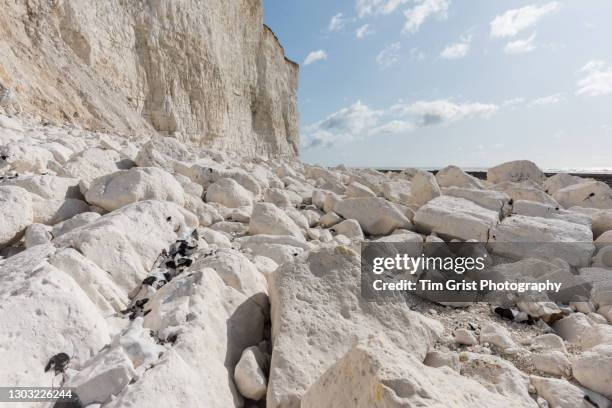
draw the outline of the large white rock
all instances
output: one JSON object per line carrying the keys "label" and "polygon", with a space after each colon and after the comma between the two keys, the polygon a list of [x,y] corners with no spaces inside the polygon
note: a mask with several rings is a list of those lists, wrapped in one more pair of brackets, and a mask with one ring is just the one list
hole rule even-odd
{"label": "large white rock", "polygon": [[174,344],[155,364],[154,368],[145,372],[139,380],[124,389],[108,406],[114,408],[143,406],[156,408],[173,407],[204,407],[219,408],[243,406],[244,402],[231,379],[243,350],[262,341],[266,311],[255,302],[233,288],[227,286],[213,270],[192,266],[189,270],[174,279],[157,292],[147,305],[151,311],[145,318],[145,328],[154,330],[160,339],[175,338]]}
{"label": "large white rock", "polygon": [[77,368],[110,341],[109,330],[102,314],[73,279],[65,273],[47,262],[48,257],[55,249],[50,245],[38,245],[11,257],[1,265],[2,281],[0,288],[0,342],[0,358],[11,364],[0,364],[0,377],[2,381],[13,386],[41,386],[41,384],[50,384],[54,373],[45,373],[44,369],[50,358],[61,352],[73,357],[72,366]]}
{"label": "large white rock", "polygon": [[[583,225],[568,222],[561,220],[516,215],[506,218],[491,229],[489,242],[491,250],[498,254],[518,259],[531,257],[548,258],[560,258],[575,266],[589,266],[595,248],[592,242],[593,238],[591,230]],[[560,245],[529,245],[529,243],[557,243]]]}
{"label": "large white rock", "polygon": [[468,174],[460,168],[456,166],[450,165],[437,172],[436,177],[439,186],[443,188],[446,187],[455,187],[471,189],[482,189],[483,187],[482,182],[475,177]]}
{"label": "large white rock", "polygon": [[529,181],[519,183],[511,182],[503,182],[492,186],[492,189],[506,193],[513,201],[525,200],[540,203],[554,207],[559,207],[559,203],[552,197],[542,190],[540,186],[531,181]]}
{"label": "large white rock", "polygon": [[[232,249],[224,248],[219,250],[210,256],[202,257],[196,261],[194,268],[211,268],[219,275],[226,285],[235,289],[246,296],[250,297],[262,294],[267,294],[267,283],[265,277],[260,273],[252,262],[241,253]],[[265,299],[265,296],[259,296],[260,298]],[[262,299],[262,304],[266,301]]]}
{"label": "large white rock", "polygon": [[110,399],[112,395],[116,395],[127,386],[135,374],[133,364],[123,350],[119,347],[115,347],[104,350],[93,358],[73,377],[69,381],[66,386],[75,389],[81,403],[85,406],[96,403],[103,403]]}
{"label": "large white rock", "polygon": [[143,145],[139,151],[135,159],[136,164],[140,167],[157,167],[162,168],[169,172],[174,172],[177,162],[190,160],[192,156],[185,144],[172,137],[155,137]]}
{"label": "large white rock", "polygon": [[531,201],[519,200],[513,203],[512,210],[513,214],[544,218],[557,219],[586,226],[590,229],[592,228],[592,220],[587,216],[553,206]]}
{"label": "large white rock", "polygon": [[570,208],[569,211],[570,211],[588,216],[592,221],[592,227],[594,238],[598,237],[605,232],[612,229],[612,210],[605,210],[581,207],[576,206]]}
{"label": "large white rock", "polygon": [[481,327],[480,340],[480,344],[488,343],[496,346],[499,350],[503,352],[508,349],[514,349],[518,347],[512,338],[508,330],[501,326],[497,324],[491,322],[487,322]]}
{"label": "large white rock", "polygon": [[469,188],[451,187],[441,189],[443,194],[449,196],[467,199],[484,208],[501,213],[505,214],[510,211],[510,197],[505,193],[493,190],[485,190]]}
{"label": "large white rock", "polygon": [[81,226],[86,225],[96,220],[102,216],[95,212],[84,212],[64,221],[53,226],[51,233],[54,238],[57,238],[62,235],[72,230]]}
{"label": "large white rock", "polygon": [[230,208],[234,208],[251,205],[253,201],[253,194],[239,184],[234,179],[226,178],[222,178],[208,187],[206,194],[206,202],[215,202]]}
{"label": "large white rock", "polygon": [[257,346],[253,346],[244,350],[234,372],[234,380],[239,391],[245,397],[256,401],[260,400],[266,395],[267,387],[267,380],[263,370],[266,365],[265,358]]}
{"label": "large white rock", "polygon": [[398,180],[394,181],[390,181],[383,183],[381,187],[382,191],[383,197],[388,200],[395,203],[409,203],[411,196],[411,182],[404,180]]}
{"label": "large white rock", "polygon": [[15,142],[17,143],[8,143],[5,145],[0,145],[0,155],[7,158],[3,161],[8,165],[8,169],[21,174],[26,173],[42,173],[48,171],[48,169],[54,162],[54,158],[52,153],[46,149],[29,143]]}
{"label": "large white rock", "polygon": [[[301,403],[302,408],[358,408],[391,407],[397,408],[428,407],[484,408],[493,407],[526,407],[521,402],[487,389],[475,381],[462,376],[448,368],[434,368],[424,365],[413,357],[390,345],[374,339],[367,344],[359,344],[354,346],[327,370],[307,391]],[[285,407],[293,407],[298,405],[281,405]]]}
{"label": "large white rock", "polygon": [[544,373],[557,376],[570,377],[571,371],[571,363],[565,354],[559,351],[545,351],[547,352],[532,354],[531,359],[536,369]]}
{"label": "large white rock", "polygon": [[69,177],[80,179],[81,190],[86,190],[94,179],[115,172],[119,170],[116,163],[120,160],[120,155],[113,150],[105,150],[98,148],[89,148],[77,154],[73,155],[67,163],[61,167],[60,176]]}
{"label": "large white rock", "polygon": [[370,235],[386,235],[399,228],[412,229],[412,224],[408,218],[403,214],[391,203],[381,198],[367,198],[349,198],[341,200],[334,206],[334,211],[346,219],[354,219],[358,221],[364,232]]}
{"label": "large white rock", "polygon": [[37,195],[31,195],[34,222],[50,225],[54,225],[69,219],[79,214],[90,211],[89,205],[84,201],[77,199],[44,199]]}
{"label": "large white rock", "polygon": [[602,209],[612,209],[612,188],[605,183],[598,181],[587,181],[581,183],[568,186],[557,191],[554,195],[555,199],[562,205],[567,208],[575,206]]}
{"label": "large white rock", "polygon": [[85,195],[87,202],[111,211],[135,202],[147,200],[172,201],[183,207],[185,201],[183,188],[177,180],[169,173],[161,169],[153,167],[140,168],[136,167],[129,170],[116,172],[93,180]]}
{"label": "large white rock", "polygon": [[549,195],[553,195],[559,190],[572,185],[581,183],[585,181],[585,179],[581,177],[571,175],[567,173],[558,173],[551,177],[546,180],[543,184],[545,190]]}
{"label": "large white rock", "polygon": [[606,246],[611,246],[612,244],[612,230],[605,232],[598,237],[595,241],[595,245],[598,250],[599,250]]}
{"label": "large white rock", "polygon": [[345,220],[333,226],[332,231],[340,235],[343,235],[349,238],[354,239],[363,240],[364,236],[363,232],[358,221],[353,219],[348,219],[350,220]]}
{"label": "large white rock", "polygon": [[249,234],[254,235],[260,234],[277,235],[289,235],[299,239],[304,239],[304,235],[298,226],[284,211],[273,204],[269,203],[254,203],[253,210],[249,226]]}
{"label": "large white rock", "polygon": [[270,283],[273,352],[267,398],[268,407],[299,407],[302,396],[321,375],[348,351],[355,342],[376,335],[386,343],[394,346],[421,361],[439,334],[440,324],[412,311],[403,303],[382,303],[368,302],[360,296],[360,261],[358,255],[346,247],[339,246],[317,250],[279,267],[274,273]]}
{"label": "large white rock", "polygon": [[26,227],[34,222],[31,194],[22,188],[11,186],[0,186],[0,213],[2,217],[0,224],[0,248],[10,244],[21,237],[25,231]]}
{"label": "large white rock", "polygon": [[411,202],[417,206],[421,206],[433,199],[441,195],[441,190],[434,175],[426,171],[417,171],[411,181],[411,191],[412,193]]}
{"label": "large white rock", "polygon": [[48,262],[71,277],[80,287],[85,292],[89,298],[104,315],[111,315],[124,309],[128,302],[127,292],[118,287],[107,272],[101,269],[94,263],[72,248],[67,248],[58,251],[49,258]]}
{"label": "large white rock", "polygon": [[174,203],[149,200],[131,204],[108,214],[88,224],[63,235],[53,242],[58,247],[73,247],[112,276],[121,287],[131,289],[145,277],[162,250],[175,241],[181,228],[193,229],[197,227],[198,221],[195,216]]}
{"label": "large white rock", "polygon": [[520,406],[527,408],[537,408],[538,406],[529,394],[529,380],[527,376],[516,368],[513,364],[497,356],[467,352],[462,352],[459,356],[461,375],[476,380],[485,388],[492,392],[500,395],[512,400]]}
{"label": "large white rock", "polygon": [[572,367],[574,377],[584,386],[589,389],[602,394],[612,400],[612,344],[606,344],[597,346],[588,351],[584,352],[574,359]]}
{"label": "large white rock", "polygon": [[49,175],[34,175],[32,176],[26,176],[15,179],[3,181],[1,185],[14,185],[22,188],[45,199],[63,200],[68,198],[77,199],[83,199],[79,189],[79,179],[73,178],[60,177]]}
{"label": "large white rock", "polygon": [[486,242],[488,238],[489,230],[495,226],[499,221],[499,211],[493,211],[479,206],[472,202],[465,199],[448,196],[442,196],[432,200],[420,208],[415,215],[414,220],[417,228],[421,231],[428,233],[435,233],[447,238],[455,238],[464,240],[475,239],[481,242]]}
{"label": "large white rock", "polygon": [[583,336],[588,332],[592,330],[592,324],[584,314],[580,313],[574,313],[554,323],[553,328],[559,336],[569,343],[579,344]]}
{"label": "large white rock", "polygon": [[271,259],[280,265],[298,256],[304,252],[312,249],[315,246],[299,238],[293,236],[269,235],[263,234],[238,238],[234,241],[240,245],[242,249],[250,252],[256,256],[264,256]]}
{"label": "large white rock", "polygon": [[32,224],[26,229],[24,239],[24,246],[27,248],[38,245],[47,244],[51,243],[52,236],[50,232],[51,227],[41,224],[34,223],[36,224]]}
{"label": "large white rock", "polygon": [[369,197],[376,197],[376,193],[375,193],[368,187],[358,182],[354,181],[348,185],[345,193],[346,197],[350,198]]}
{"label": "large white rock", "polygon": [[548,403],[550,407],[557,408],[592,408],[595,406],[586,399],[587,395],[593,401],[593,396],[586,393],[585,391],[563,379],[538,377],[539,376],[530,376],[530,382],[535,388],[537,394],[545,399]]}
{"label": "large white rock", "polygon": [[542,184],[546,179],[545,174],[539,169],[535,163],[525,160],[518,160],[504,163],[489,169],[487,173],[487,180],[493,183],[498,183],[507,181],[514,182],[521,182],[529,180]]}

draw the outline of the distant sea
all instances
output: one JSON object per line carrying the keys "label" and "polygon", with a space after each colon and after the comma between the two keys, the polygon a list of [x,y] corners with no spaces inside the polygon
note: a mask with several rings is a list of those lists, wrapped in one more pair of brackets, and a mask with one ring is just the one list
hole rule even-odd
{"label": "distant sea", "polygon": [[[554,168],[542,169],[546,173],[560,173],[583,174],[595,174],[612,175],[612,166],[610,167],[572,167]],[[460,167],[465,171],[471,173],[487,172],[488,168],[484,167]],[[384,166],[373,167],[380,170],[395,171],[400,171],[409,166],[404,167]],[[444,167],[416,167],[417,169],[429,171],[436,171]]]}

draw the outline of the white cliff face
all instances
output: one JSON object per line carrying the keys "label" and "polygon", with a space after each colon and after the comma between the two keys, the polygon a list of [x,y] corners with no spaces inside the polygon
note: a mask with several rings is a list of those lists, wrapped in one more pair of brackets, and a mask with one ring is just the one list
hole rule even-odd
{"label": "white cliff face", "polygon": [[259,155],[293,157],[297,155],[299,142],[296,100],[298,65],[285,58],[283,49],[271,30],[263,25],[263,10],[261,0],[159,1],[138,2],[79,0],[46,1],[0,0],[0,91],[8,90],[23,110],[55,122],[73,122],[94,130],[111,129],[117,133],[164,132],[180,140],[221,150],[233,150],[249,156]]}

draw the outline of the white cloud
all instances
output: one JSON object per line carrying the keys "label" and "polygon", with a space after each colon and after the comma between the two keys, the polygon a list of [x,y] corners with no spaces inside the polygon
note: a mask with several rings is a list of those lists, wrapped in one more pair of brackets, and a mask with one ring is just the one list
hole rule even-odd
{"label": "white cloud", "polygon": [[384,124],[377,127],[373,129],[372,133],[377,134],[394,134],[407,133],[413,131],[416,127],[414,123],[410,121],[402,120],[392,120],[389,122]]}
{"label": "white cloud", "polygon": [[320,146],[327,147],[339,143],[352,141],[367,136],[373,128],[379,126],[379,118],[383,115],[382,111],[371,109],[359,100],[348,108],[344,108],[328,116],[323,120],[305,128],[304,147],[316,147]]}
{"label": "white cloud", "polygon": [[391,108],[398,113],[414,115],[418,117],[420,126],[426,126],[451,122],[478,117],[488,118],[498,110],[498,106],[493,104],[473,103],[455,103],[449,100],[437,100],[433,101],[418,101],[408,105],[401,103],[395,105]]}
{"label": "white cloud", "polygon": [[440,54],[441,57],[447,59],[457,59],[465,57],[468,53],[470,49],[471,43],[471,37],[462,38],[460,42],[448,45]]}
{"label": "white cloud", "polygon": [[525,99],[521,97],[517,97],[515,98],[509,99],[505,101],[502,102],[502,106],[505,107],[513,107],[522,103],[525,102]]}
{"label": "white cloud", "polygon": [[492,37],[501,38],[510,37],[514,37],[520,32],[537,24],[539,20],[546,15],[556,11],[561,7],[559,2],[553,1],[540,6],[532,5],[517,9],[512,9],[497,17],[490,23],[490,33]]}
{"label": "white cloud", "polygon": [[426,57],[425,53],[422,52],[422,51],[415,47],[410,50],[410,58],[415,61],[421,61],[425,59]]}
{"label": "white cloud", "polygon": [[341,30],[346,25],[347,21],[348,20],[344,17],[343,13],[340,12],[333,16],[329,23],[328,30],[332,32]]}
{"label": "white cloud", "polygon": [[599,96],[612,94],[612,65],[600,60],[593,60],[586,64],[581,70],[583,76],[577,83],[576,95],[593,96]]}
{"label": "white cloud", "polygon": [[359,27],[356,31],[356,36],[358,39],[362,39],[366,36],[373,33],[372,29],[371,31],[370,29],[370,25],[368,24],[364,24],[363,26]]}
{"label": "white cloud", "polygon": [[368,15],[375,14],[392,14],[400,5],[413,1],[411,0],[357,0],[356,5],[357,12],[359,17],[362,18]]}
{"label": "white cloud", "polygon": [[396,42],[387,46],[377,55],[376,60],[381,69],[385,69],[395,64],[399,61],[400,56],[401,44]]}
{"label": "white cloud", "polygon": [[549,105],[557,104],[565,101],[566,99],[562,94],[558,93],[555,94],[538,98],[531,101],[527,106],[531,108]]}
{"label": "white cloud", "polygon": [[420,27],[429,17],[434,16],[442,19],[447,18],[447,14],[452,0],[419,0],[420,4],[412,8],[405,11],[404,14],[406,18],[406,22],[403,29],[403,32],[408,33],[414,33],[418,31]]}
{"label": "white cloud", "polygon": [[413,103],[399,102],[386,109],[377,110],[371,108],[359,101],[328,116],[324,119],[305,128],[303,132],[303,144],[304,148],[321,147],[329,147],[334,145],[368,138],[407,134],[421,127],[454,122],[477,117],[488,118],[497,111],[498,106],[490,104],[476,103],[455,103],[448,100],[436,100],[434,101],[418,101]]}
{"label": "white cloud", "polygon": [[314,51],[309,53],[305,60],[303,64],[304,65],[306,66],[321,60],[326,60],[328,56],[326,52],[323,50],[317,50],[319,51]]}
{"label": "white cloud", "polygon": [[534,42],[536,35],[534,32],[529,38],[525,39],[508,42],[504,49],[504,52],[509,55],[513,55],[527,53],[534,51],[536,48]]}

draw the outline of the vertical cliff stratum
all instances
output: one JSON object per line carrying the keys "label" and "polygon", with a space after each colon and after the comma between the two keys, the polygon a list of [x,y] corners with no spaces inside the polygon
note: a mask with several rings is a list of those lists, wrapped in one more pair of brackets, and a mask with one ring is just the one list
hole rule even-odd
{"label": "vertical cliff stratum", "polygon": [[299,143],[297,101],[298,65],[285,58],[283,49],[274,34],[263,23],[263,6],[259,0],[0,0],[0,89],[10,89],[26,111],[53,120],[73,122],[94,130],[108,130],[128,134],[139,132],[164,132],[185,141],[214,148],[238,151],[244,154],[292,157],[297,156]]}

